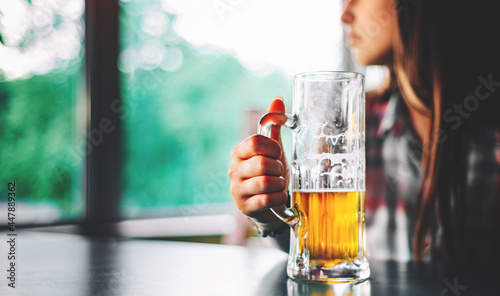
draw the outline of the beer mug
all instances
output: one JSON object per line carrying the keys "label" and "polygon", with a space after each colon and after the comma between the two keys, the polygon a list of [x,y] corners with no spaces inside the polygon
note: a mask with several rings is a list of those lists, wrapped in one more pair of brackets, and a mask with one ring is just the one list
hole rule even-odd
{"label": "beer mug", "polygon": [[273,212],[292,228],[287,273],[293,279],[326,282],[355,282],[367,279],[370,274],[369,264],[365,254],[365,231],[364,208],[365,180],[365,113],[364,76],[358,73],[348,72],[309,72],[295,75],[293,79],[292,104],[293,114],[267,113],[259,121],[259,133],[269,137],[273,126],[284,126],[293,130],[291,168],[291,207],[280,206],[272,208]]}

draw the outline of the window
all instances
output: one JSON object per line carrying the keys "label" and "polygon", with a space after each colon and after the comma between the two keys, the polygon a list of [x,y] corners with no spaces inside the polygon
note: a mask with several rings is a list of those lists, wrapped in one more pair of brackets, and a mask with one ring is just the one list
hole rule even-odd
{"label": "window", "polygon": [[[24,224],[41,223],[52,223],[64,220],[79,220],[83,213],[83,201],[81,191],[85,133],[83,62],[84,49],[83,45],[84,25],[83,21],[84,5],[83,0],[60,1],[35,1],[14,0],[0,2],[0,144],[0,196],[7,196],[7,182],[16,182],[17,209],[16,223]],[[5,199],[1,198],[0,213],[6,206]]]}
{"label": "window", "polygon": [[[286,1],[267,2],[263,1],[231,1],[129,0],[120,2],[121,47],[118,66],[121,72],[122,95],[124,100],[125,172],[122,210],[126,218],[156,213],[187,216],[206,214],[210,205],[231,203],[227,173],[230,163],[230,150],[249,133],[257,130],[257,121],[275,96],[282,95],[290,107],[290,78],[293,73],[308,70],[339,70],[342,66],[342,31],[339,23],[340,3],[321,1],[314,3],[290,3]],[[276,15],[280,15],[281,21],[276,21]]]}
{"label": "window", "polygon": [[[290,81],[293,74],[310,70],[345,70],[343,34],[339,20],[341,11],[341,1],[320,0],[311,2],[281,0],[277,1],[125,0],[108,1],[88,0],[13,0],[0,2],[0,166],[0,194],[4,195],[7,182],[16,181],[20,213],[18,222],[33,224],[67,221],[79,222],[94,214],[101,218],[111,217],[134,218],[199,215],[223,211],[232,205],[227,174],[230,163],[230,150],[248,135],[255,132],[258,119],[276,95],[284,96],[287,106],[291,107]],[[118,85],[117,78],[98,72],[85,70],[84,57],[85,45],[87,50],[86,62],[94,66],[103,61],[98,58],[117,56],[121,104],[114,104],[115,98],[106,98],[106,84]],[[111,114],[118,130],[102,139],[112,144],[93,144],[93,129],[106,114]],[[102,208],[102,200],[108,198],[108,191],[100,191],[102,184],[116,182],[103,168],[116,165],[115,176],[122,172],[121,185],[107,187],[114,196]],[[119,38],[119,52],[109,51],[105,33]],[[87,93],[84,73],[94,82],[100,83],[97,96],[92,91]],[[113,24],[112,15],[119,12],[119,31],[101,29]],[[106,164],[106,156],[114,153],[110,146],[123,151],[123,155]],[[99,49],[107,53],[94,59],[95,51]],[[93,42],[84,43],[84,34]],[[85,2],[88,14],[84,22]],[[7,205],[0,201],[0,209]]]}

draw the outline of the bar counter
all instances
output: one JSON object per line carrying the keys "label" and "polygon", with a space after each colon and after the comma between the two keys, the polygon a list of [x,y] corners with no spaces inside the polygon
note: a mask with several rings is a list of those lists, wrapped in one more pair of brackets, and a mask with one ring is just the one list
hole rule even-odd
{"label": "bar counter", "polygon": [[[429,263],[402,262],[370,260],[371,276],[369,280],[355,284],[320,284],[297,282],[288,278],[286,274],[287,254],[276,249],[136,239],[90,237],[79,235],[30,231],[18,231],[15,237],[15,260],[7,259],[11,246],[8,242],[11,237],[8,232],[0,232],[1,241],[0,252],[0,295],[69,295],[73,296],[142,295],[326,295],[444,295],[451,296],[474,295],[500,295],[498,284],[498,273],[482,275],[480,271],[468,271],[457,267],[436,265]],[[12,261],[15,265],[14,272],[15,288],[10,287],[9,271]]]}

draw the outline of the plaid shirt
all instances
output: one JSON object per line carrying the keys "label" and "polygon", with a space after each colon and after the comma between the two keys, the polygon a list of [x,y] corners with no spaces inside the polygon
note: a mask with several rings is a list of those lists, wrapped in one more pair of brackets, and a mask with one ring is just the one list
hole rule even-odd
{"label": "plaid shirt", "polygon": [[[387,102],[367,102],[366,127],[366,185],[365,208],[367,235],[367,251],[369,258],[404,260],[410,260],[415,223],[415,218],[418,187],[421,177],[422,144],[412,126],[406,106],[399,93],[394,93]],[[500,234],[500,164],[499,133],[495,130],[483,130],[477,134],[471,144],[468,165],[466,241],[467,256],[477,256],[477,260],[500,251],[500,246],[496,237]],[[425,259],[435,258],[435,254],[439,254],[442,230],[436,214],[430,226],[429,236],[425,239],[429,247]]]}

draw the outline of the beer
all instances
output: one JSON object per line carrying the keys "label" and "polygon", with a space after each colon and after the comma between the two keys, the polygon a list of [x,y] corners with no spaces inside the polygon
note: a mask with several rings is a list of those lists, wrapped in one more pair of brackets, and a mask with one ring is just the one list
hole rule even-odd
{"label": "beer", "polygon": [[[359,249],[362,248],[364,211],[364,192],[294,192],[293,197],[294,205],[298,212],[300,217],[300,223],[296,230],[296,234],[298,237],[298,253],[309,257],[309,266],[317,266],[332,267],[346,260],[351,261],[358,257]],[[308,256],[303,252],[309,252]]]}

